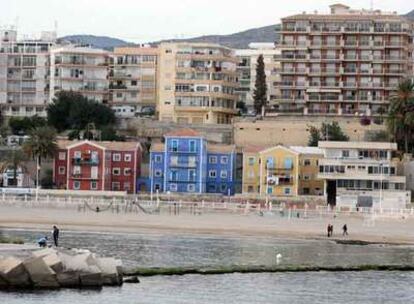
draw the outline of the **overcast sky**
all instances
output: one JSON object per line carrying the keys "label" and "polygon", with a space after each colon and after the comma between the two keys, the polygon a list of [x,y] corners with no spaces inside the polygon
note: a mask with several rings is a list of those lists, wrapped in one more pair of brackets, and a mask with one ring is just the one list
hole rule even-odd
{"label": "overcast sky", "polygon": [[[345,1],[335,0],[330,1],[322,0],[155,0],[0,0],[0,21],[1,25],[15,24],[17,19],[19,32],[33,35],[43,30],[53,30],[56,20],[58,25],[58,35],[79,34],[87,34],[111,36],[134,42],[145,42],[168,38],[183,38],[209,34],[228,34],[252,28],[270,25],[279,23],[281,17],[308,11],[328,12],[328,5],[340,2],[355,8],[370,8],[371,0],[349,0]],[[374,8],[390,11],[395,11],[404,14],[414,9],[414,2],[407,0],[373,0]]]}

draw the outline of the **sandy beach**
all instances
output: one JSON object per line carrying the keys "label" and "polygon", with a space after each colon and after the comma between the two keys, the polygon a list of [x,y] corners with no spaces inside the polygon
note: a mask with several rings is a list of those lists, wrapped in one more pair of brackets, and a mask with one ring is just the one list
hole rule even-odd
{"label": "sandy beach", "polygon": [[[368,222],[361,217],[340,215],[336,217],[310,218],[284,218],[269,215],[261,216],[254,214],[245,215],[233,214],[214,214],[192,215],[187,214],[173,215],[166,214],[156,215],[151,215],[140,213],[120,213],[84,211],[73,209],[32,208],[5,205],[0,208],[0,228],[50,229],[54,225],[58,225],[61,230],[67,230],[109,232],[167,233],[176,234],[206,234],[252,236],[272,236],[281,238],[310,239],[326,239],[326,228],[329,222],[334,225],[334,239],[360,240],[369,242],[392,243],[414,244],[414,219],[378,219]],[[343,237],[341,228],[346,223],[348,227],[349,236]]]}

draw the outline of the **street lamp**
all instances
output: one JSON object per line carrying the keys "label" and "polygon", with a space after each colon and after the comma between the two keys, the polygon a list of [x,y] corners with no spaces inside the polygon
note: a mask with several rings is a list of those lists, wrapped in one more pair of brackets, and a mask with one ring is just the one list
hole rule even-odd
{"label": "street lamp", "polygon": [[382,198],[383,182],[383,163],[380,163],[379,167],[380,169],[380,194],[379,199],[380,213],[382,213]]}

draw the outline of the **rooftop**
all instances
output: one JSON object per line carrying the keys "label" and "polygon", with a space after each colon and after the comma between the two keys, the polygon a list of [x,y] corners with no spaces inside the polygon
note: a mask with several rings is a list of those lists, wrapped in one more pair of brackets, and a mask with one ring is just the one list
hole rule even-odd
{"label": "rooftop", "polygon": [[299,146],[290,146],[289,148],[292,150],[296,151],[298,153],[302,154],[306,154],[323,155],[324,154],[323,150],[318,147]]}
{"label": "rooftop", "polygon": [[183,129],[179,129],[171,131],[165,134],[165,137],[202,137],[202,135],[198,132],[192,129],[188,128],[181,128]]}
{"label": "rooftop", "polygon": [[384,150],[397,150],[397,145],[396,143],[384,142],[349,142],[343,141],[345,142],[335,141],[319,141],[318,143],[318,147],[323,149],[325,148],[329,149],[329,148],[333,149],[337,148],[338,149],[357,149]]}
{"label": "rooftop", "polygon": [[127,151],[136,150],[138,146],[139,148],[141,143],[137,142],[132,142],[100,141],[78,140],[73,141],[69,140],[58,140],[57,143],[59,148],[62,149],[68,149],[68,148],[84,144],[91,144],[108,150],[119,151]]}

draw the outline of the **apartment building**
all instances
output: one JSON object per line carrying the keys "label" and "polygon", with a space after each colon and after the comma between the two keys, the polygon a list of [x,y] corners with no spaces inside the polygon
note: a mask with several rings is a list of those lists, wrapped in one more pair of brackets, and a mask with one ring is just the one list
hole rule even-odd
{"label": "apartment building", "polygon": [[127,116],[132,116],[137,112],[147,109],[155,109],[157,100],[157,75],[158,49],[153,47],[145,46],[139,47],[116,47],[111,55],[111,61],[109,73],[109,105],[114,109],[116,113],[132,112],[132,115],[124,115]]}
{"label": "apartment building", "polygon": [[406,177],[398,175],[397,168],[400,161],[392,157],[393,152],[397,151],[397,144],[385,142],[319,142],[319,148],[324,149],[324,158],[319,160],[319,172],[318,177],[326,181],[325,195],[329,204],[345,208],[372,207],[378,209],[382,208],[386,209],[391,208],[405,208],[410,203],[411,197],[410,192],[406,190]]}
{"label": "apartment building", "polygon": [[158,143],[152,145],[150,153],[150,164],[149,189],[154,192],[207,193],[217,193],[225,195],[234,195],[239,188],[240,180],[237,175],[238,165],[237,148],[233,145],[221,145],[211,144],[201,135],[197,132],[191,129],[181,129],[171,132],[165,135],[165,143]]}
{"label": "apartment building", "polygon": [[413,61],[412,47],[413,23],[395,13],[382,12],[378,10],[354,10],[342,4],[331,5],[331,14],[305,13],[283,18],[281,33],[281,79],[280,86],[281,94],[278,98],[278,105],[277,109],[279,113],[295,113],[309,115],[364,115],[371,116],[385,113],[391,96],[401,79],[412,75]]}
{"label": "apartment building", "polygon": [[279,145],[269,148],[265,148],[258,146],[249,146],[243,149],[243,193],[247,194],[251,194],[255,193],[261,196],[287,196],[310,195],[323,195],[324,191],[324,181],[318,178],[318,165],[319,159],[323,157],[323,152],[321,149],[314,147],[293,146],[289,147]]}
{"label": "apartment building", "polygon": [[59,189],[101,191],[124,191],[128,193],[137,193],[137,180],[140,176],[140,172],[142,156],[142,149],[139,143],[135,142],[112,142],[76,141],[60,140],[58,143],[58,149],[54,157],[53,178],[55,186]]}
{"label": "apartment building", "polygon": [[253,95],[255,87],[257,59],[262,54],[264,60],[267,85],[267,89],[269,105],[273,105],[275,98],[281,94],[278,85],[280,81],[280,77],[279,73],[280,67],[280,49],[275,47],[275,44],[271,43],[251,43],[248,49],[239,49],[234,51],[238,60],[237,70],[239,77],[239,87],[235,90],[239,96],[239,101],[244,102],[249,112],[253,110],[254,104]]}
{"label": "apartment building", "polygon": [[73,45],[61,46],[53,48],[50,52],[50,103],[59,91],[74,91],[79,92],[89,99],[94,100],[101,103],[108,104],[109,96],[109,83],[108,76],[109,52],[104,50]]}
{"label": "apartment building", "polygon": [[180,123],[213,124],[230,124],[236,112],[237,95],[235,91],[238,85],[238,80],[236,68],[237,60],[232,50],[215,44],[191,43],[161,43],[159,47],[160,55],[158,78],[159,91],[157,110],[160,121],[172,121]]}
{"label": "apartment building", "polygon": [[0,105],[2,114],[7,117],[16,116],[30,116],[35,115],[42,116],[46,115],[45,109],[49,100],[49,89],[50,85],[49,80],[50,67],[49,52],[51,48],[55,45],[56,37],[56,33],[52,32],[42,32],[40,38],[26,39],[18,39],[16,29],[0,29]]}

